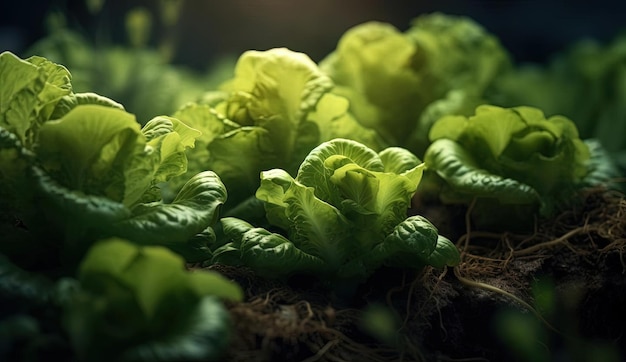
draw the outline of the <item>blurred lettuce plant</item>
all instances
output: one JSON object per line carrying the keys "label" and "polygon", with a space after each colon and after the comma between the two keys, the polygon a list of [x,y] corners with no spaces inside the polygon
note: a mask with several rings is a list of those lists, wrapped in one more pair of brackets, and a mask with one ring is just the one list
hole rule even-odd
{"label": "blurred lettuce plant", "polygon": [[206,271],[185,271],[184,259],[164,248],[155,246],[138,246],[121,239],[108,239],[96,243],[89,251],[80,266],[78,273],[79,287],[68,299],[64,307],[63,322],[79,360],[92,361],[217,361],[228,345],[231,329],[229,314],[218,298],[230,301],[242,301],[243,293],[239,286],[214,272]]}
{"label": "blurred lettuce plant", "polygon": [[359,25],[347,31],[339,41],[336,50],[321,61],[320,67],[337,85],[333,92],[349,99],[351,112],[359,122],[378,131],[388,144],[405,147],[421,156],[428,145],[427,135],[430,124],[420,124],[420,116],[432,102],[446,97],[447,93],[453,90],[463,91],[469,97],[479,99],[485,90],[501,72],[510,66],[508,55],[496,38],[470,19],[463,17],[435,13],[419,16],[405,33],[387,23],[370,22]]}

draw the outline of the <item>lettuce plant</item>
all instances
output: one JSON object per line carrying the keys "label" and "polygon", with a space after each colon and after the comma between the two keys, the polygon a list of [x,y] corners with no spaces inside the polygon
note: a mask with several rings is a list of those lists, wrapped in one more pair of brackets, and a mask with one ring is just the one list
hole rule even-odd
{"label": "lettuce plant", "polygon": [[144,47],[122,47],[104,43],[94,44],[80,34],[67,29],[56,29],[52,33],[35,43],[26,53],[36,54],[57,63],[63,64],[70,69],[74,78],[72,84],[75,92],[95,92],[120,102],[141,121],[144,122],[158,115],[170,114],[185,103],[196,98],[211,87],[209,74],[194,73],[182,67],[168,63],[166,57],[158,51]]}
{"label": "lettuce plant", "polygon": [[332,92],[350,99],[350,111],[358,121],[380,133],[388,144],[405,147],[421,155],[428,144],[426,137],[410,136],[416,132],[427,134],[430,125],[420,125],[419,121],[421,114],[431,102],[443,98],[452,90],[462,90],[479,98],[496,76],[510,66],[508,56],[495,37],[484,30],[481,26],[467,18],[434,13],[417,18],[406,32],[402,32],[388,23],[370,22],[359,25],[347,31],[339,41],[336,50],[320,62],[320,67],[338,85]]}
{"label": "lettuce plant", "polygon": [[241,301],[243,294],[240,288],[217,273],[205,271],[190,272],[185,270],[184,259],[165,248],[157,246],[138,246],[124,240],[115,238],[100,241],[91,248],[82,262],[78,272],[79,288],[67,298],[64,308],[63,322],[79,360],[98,361],[167,361],[216,360],[228,344],[230,333],[229,315],[218,298],[233,301]]}
{"label": "lettuce plant", "polygon": [[271,232],[235,218],[222,218],[224,232],[229,242],[215,250],[213,261],[248,266],[263,275],[274,277],[299,273],[312,274],[332,280],[361,280],[383,265],[418,269],[428,265],[439,267],[456,264],[459,260],[458,250],[449,240],[438,234],[437,229],[422,216],[407,217],[407,210],[422,176],[424,165],[418,158],[405,149],[394,147],[385,149],[378,153],[358,142],[344,139],[336,139],[321,144],[310,152],[301,165],[295,178],[281,168],[261,172],[261,184],[256,193],[257,198],[264,202],[269,222],[284,231],[284,235]]}
{"label": "lettuce plant", "polygon": [[551,214],[569,198],[589,172],[588,163],[591,156],[588,147],[579,137],[573,121],[561,116],[554,116],[546,119],[539,109],[528,107],[502,108],[489,105],[477,107],[474,116],[447,116],[440,119],[431,127],[430,138],[433,142],[425,153],[425,164],[440,177],[444,185],[440,196],[446,202],[469,204],[475,198],[494,201],[514,209],[516,205],[525,205],[533,208],[538,207],[541,214],[547,216]]}
{"label": "lettuce plant", "polygon": [[623,173],[626,168],[626,140],[623,136],[626,132],[626,68],[626,36],[622,33],[606,45],[589,39],[575,44],[565,52],[556,55],[550,63],[545,66],[529,64],[507,73],[497,80],[495,88],[490,96],[492,102],[504,106],[524,104],[540,108],[547,114],[561,114],[571,118],[576,124],[583,139],[598,138],[602,145],[620,165]]}
{"label": "lettuce plant", "polygon": [[[9,192],[2,192],[2,229],[8,234],[0,244],[0,251],[13,255],[30,256],[37,248],[61,254],[63,258],[77,262],[92,242],[100,238],[111,236],[124,237],[138,243],[165,245],[182,254],[189,260],[204,260],[211,255],[205,244],[210,233],[196,237],[216,221],[217,210],[226,199],[225,187],[215,173],[207,171],[191,176],[171,203],[162,203],[159,185],[186,171],[187,163],[185,149],[193,146],[200,132],[187,126],[176,118],[162,116],[154,118],[141,127],[133,115],[127,112],[117,103],[94,94],[77,94],[58,91],[68,88],[69,74],[64,68],[38,58],[23,60],[5,52],[0,60],[0,78],[3,79],[0,128],[0,177]],[[25,227],[14,227],[16,219]],[[59,79],[63,80],[63,88],[55,83]]]}
{"label": "lettuce plant", "polygon": [[236,65],[234,77],[221,86],[222,90],[207,94],[202,102],[188,104],[173,115],[202,132],[194,149],[189,151],[189,173],[210,168],[219,174],[230,194],[229,205],[234,205],[246,198],[252,197],[259,183],[258,176],[260,171],[275,168],[282,168],[293,174],[308,152],[322,142],[338,137],[349,137],[375,148],[381,147],[376,133],[360,125],[348,112],[348,101],[330,92],[333,87],[332,81],[318,69],[317,65],[307,55],[281,48],[264,51],[248,51],[242,54]]}
{"label": "lettuce plant", "polygon": [[34,56],[24,60],[9,52],[2,52],[0,56],[0,113],[0,127],[14,134],[24,147],[32,149],[38,127],[49,119],[57,103],[64,97],[72,93],[71,77],[69,71],[63,66],[52,62],[42,57]]}

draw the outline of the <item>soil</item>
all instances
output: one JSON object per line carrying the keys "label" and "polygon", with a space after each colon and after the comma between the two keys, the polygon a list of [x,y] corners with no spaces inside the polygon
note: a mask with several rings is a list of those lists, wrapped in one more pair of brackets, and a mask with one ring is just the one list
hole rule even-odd
{"label": "soil", "polygon": [[536,223],[534,232],[528,235],[471,230],[471,206],[465,209],[443,206],[431,209],[429,218],[443,217],[439,222],[432,220],[443,235],[456,235],[462,262],[455,268],[414,271],[387,268],[379,270],[349,298],[334,296],[315,279],[302,277],[283,282],[261,279],[248,269],[218,265],[210,267],[239,282],[246,291],[246,302],[228,305],[236,331],[226,361],[373,361],[620,361],[626,358],[626,339],[625,334],[626,304],[626,200],[623,194],[602,190],[588,190],[582,196],[579,204],[555,218]]}

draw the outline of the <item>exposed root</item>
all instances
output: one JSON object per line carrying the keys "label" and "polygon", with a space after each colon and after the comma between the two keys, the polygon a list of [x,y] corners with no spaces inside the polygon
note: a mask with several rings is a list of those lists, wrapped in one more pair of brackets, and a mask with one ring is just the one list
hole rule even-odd
{"label": "exposed root", "polygon": [[[471,230],[471,214],[475,201],[468,208],[465,216],[466,232],[458,240],[456,244],[461,253],[461,264],[453,269],[458,280],[465,285],[497,293],[506,296],[528,309],[550,329],[557,332],[531,305],[516,295],[490,284],[473,280],[475,278],[484,278],[501,279],[511,273],[510,266],[513,261],[530,260],[544,260],[551,257],[559,247],[566,247],[575,255],[585,256],[593,252],[602,253],[617,250],[623,267],[622,273],[626,273],[626,265],[623,254],[626,249],[626,201],[623,194],[605,190],[591,190],[581,195],[583,203],[578,207],[567,211],[550,221],[536,226],[532,235],[518,235],[507,233],[496,233]],[[515,278],[506,278],[510,287],[521,293],[529,289],[523,280],[515,280]]]}
{"label": "exposed root", "polygon": [[493,292],[504,296],[513,300],[521,305],[532,313],[551,330],[557,333],[561,334],[562,333],[555,328],[534,308],[529,304],[520,298],[511,293],[504,290],[488,284],[468,279],[460,275],[459,268],[455,266],[454,273],[458,280],[465,285],[470,287],[474,287]]}
{"label": "exposed root", "polygon": [[376,345],[371,341],[367,344],[353,340],[345,333],[353,333],[360,317],[360,311],[350,309],[336,310],[327,305],[314,304],[301,299],[297,293],[285,286],[283,288],[271,290],[262,296],[254,297],[249,302],[230,305],[230,310],[234,323],[236,338],[231,349],[230,361],[264,361],[287,360],[312,362],[313,361],[349,361],[355,359],[362,361],[381,362],[393,361],[395,351],[390,347]]}
{"label": "exposed root", "polygon": [[529,255],[537,253],[542,250],[548,249],[556,246],[561,244],[570,247],[573,251],[573,248],[568,243],[568,239],[572,238],[572,237],[582,233],[591,231],[591,229],[585,226],[581,226],[583,227],[578,227],[555,239],[548,241],[539,243],[521,250],[516,250],[511,253],[516,257]]}

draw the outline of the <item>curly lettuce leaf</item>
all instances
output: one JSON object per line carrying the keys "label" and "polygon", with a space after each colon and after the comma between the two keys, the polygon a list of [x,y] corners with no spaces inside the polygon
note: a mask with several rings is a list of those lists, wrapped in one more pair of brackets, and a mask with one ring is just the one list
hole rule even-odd
{"label": "curly lettuce leaf", "polygon": [[162,247],[139,247],[121,239],[102,240],[93,246],[81,264],[78,275],[81,287],[66,303],[63,316],[64,326],[79,357],[90,360],[137,360],[141,361],[200,360],[214,359],[223,352],[228,343],[230,328],[228,313],[215,297],[239,302],[244,294],[239,287],[218,274],[205,271],[187,272],[181,257]]}
{"label": "curly lettuce leaf", "polygon": [[[378,239],[383,238],[399,223],[406,219],[406,211],[410,205],[413,196],[421,179],[424,164],[420,163],[405,173],[378,172],[365,169],[341,157],[334,157],[327,160],[328,167],[335,170],[329,181],[338,187],[341,194],[341,209],[344,214],[358,213],[362,215],[354,215],[353,220],[364,235],[360,237],[366,248]],[[364,243],[368,239],[372,239],[371,243]],[[345,164],[340,167],[336,168],[337,164]]]}
{"label": "curly lettuce leaf", "polygon": [[16,135],[25,148],[31,149],[36,141],[36,131],[39,126],[50,118],[56,104],[63,97],[70,94],[72,90],[69,71],[64,67],[41,57],[32,57],[24,60],[7,51],[0,54],[0,102],[0,126]]}

